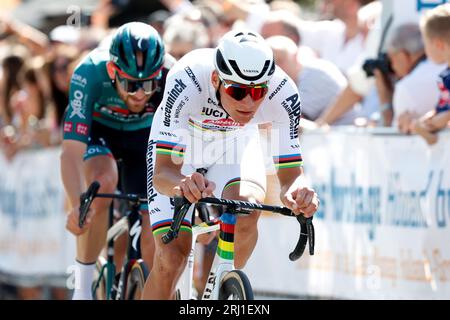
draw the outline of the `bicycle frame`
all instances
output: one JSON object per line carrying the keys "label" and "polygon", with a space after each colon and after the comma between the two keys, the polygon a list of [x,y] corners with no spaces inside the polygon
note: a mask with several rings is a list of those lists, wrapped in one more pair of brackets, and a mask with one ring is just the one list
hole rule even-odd
{"label": "bicycle frame", "polygon": [[111,194],[98,194],[99,186],[98,182],[94,182],[80,198],[80,227],[83,224],[90,206],[94,198],[123,199],[129,201],[130,206],[125,215],[117,224],[113,224],[114,210],[114,201],[111,201],[109,208],[108,230],[107,241],[107,257],[106,262],[99,271],[99,276],[92,288],[93,295],[103,279],[105,279],[105,296],[106,300],[110,300],[116,274],[116,266],[114,262],[114,245],[115,241],[119,236],[128,231],[129,238],[127,252],[121,271],[121,275],[118,284],[115,298],[120,300],[125,290],[126,274],[128,270],[124,270],[141,256],[140,251],[140,243],[139,239],[141,232],[139,213],[139,204],[143,202],[146,203],[147,199],[140,199],[137,195]]}
{"label": "bicycle frame", "polygon": [[[237,219],[235,214],[248,214],[254,210],[272,211],[287,216],[295,216],[297,220],[300,225],[300,234],[299,239],[295,248],[289,255],[289,259],[292,261],[299,259],[302,255],[306,245],[309,241],[309,251],[310,255],[314,255],[314,228],[312,222],[312,217],[306,218],[300,215],[296,216],[289,209],[282,207],[271,206],[242,201],[223,199],[209,198],[200,199],[198,203],[208,203],[225,207],[226,212],[219,218],[192,226],[192,237],[191,250],[186,267],[177,283],[176,290],[180,295],[180,299],[192,298],[193,267],[196,238],[200,234],[220,229],[219,240],[215,256],[213,262],[202,297],[205,300],[218,300],[220,294],[219,290],[222,280],[228,272],[235,270],[234,265],[234,229]],[[185,198],[175,197],[174,202],[175,206],[174,217],[169,231],[162,237],[162,241],[166,244],[177,238],[181,223],[189,210],[195,209]]]}
{"label": "bicycle frame", "polygon": [[197,236],[209,232],[220,230],[219,236],[219,240],[215,255],[208,277],[204,291],[202,295],[202,300],[217,300],[219,296],[219,287],[218,285],[226,273],[235,269],[234,264],[234,227],[236,223],[236,216],[233,214],[225,213],[219,218],[198,224],[192,226],[192,239],[191,250],[187,264],[177,284],[177,289],[180,294],[180,299],[193,299],[192,287],[193,283],[193,271],[195,255],[195,247]]}

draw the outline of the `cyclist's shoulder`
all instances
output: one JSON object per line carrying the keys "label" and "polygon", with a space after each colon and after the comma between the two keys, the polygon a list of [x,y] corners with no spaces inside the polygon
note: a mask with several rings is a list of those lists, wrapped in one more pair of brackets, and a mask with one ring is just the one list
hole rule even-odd
{"label": "cyclist's shoulder", "polygon": [[176,62],[176,60],[173,56],[168,53],[165,53],[163,68],[164,69],[170,70]]}
{"label": "cyclist's shoulder", "polygon": [[81,88],[84,90],[89,90],[89,88],[97,88],[102,82],[108,81],[108,77],[106,69],[106,64],[109,60],[109,56],[107,51],[98,49],[94,49],[85,56],[76,67],[74,70],[71,81],[71,84]]}
{"label": "cyclist's shoulder", "polygon": [[208,48],[202,48],[193,50],[186,54],[179,60],[174,64],[172,70],[171,68],[172,73],[186,72],[190,77],[191,73],[195,75],[200,75],[203,73],[210,73],[214,67],[213,62],[213,57],[214,49]]}
{"label": "cyclist's shoulder", "polygon": [[185,55],[173,65],[167,76],[166,91],[169,96],[169,98],[173,88],[184,92],[184,96],[189,96],[188,105],[194,105],[206,96],[209,91],[210,82],[212,71],[214,70],[213,59],[213,49],[206,48],[204,49],[197,49],[190,52]]}
{"label": "cyclist's shoulder", "polygon": [[74,73],[83,73],[87,74],[91,76],[99,77],[99,75],[107,75],[106,68],[106,64],[109,60],[109,54],[107,50],[96,48],[89,52],[80,62],[75,68]]}
{"label": "cyclist's shoulder", "polygon": [[273,75],[269,83],[269,88],[266,100],[266,104],[279,104],[279,102],[284,100],[288,97],[298,93],[298,88],[294,80],[289,77],[281,68],[277,66]]}

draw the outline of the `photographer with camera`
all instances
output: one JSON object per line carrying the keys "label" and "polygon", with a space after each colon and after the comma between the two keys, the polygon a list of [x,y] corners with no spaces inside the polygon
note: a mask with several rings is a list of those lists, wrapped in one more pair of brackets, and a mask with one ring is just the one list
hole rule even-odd
{"label": "photographer with camera", "polygon": [[368,76],[375,75],[376,85],[380,101],[380,113],[382,125],[387,126],[393,125],[398,127],[401,132],[409,134],[411,121],[423,115],[434,108],[439,98],[439,91],[436,85],[436,79],[443,67],[432,62],[427,59],[419,26],[415,24],[408,23],[399,26],[394,29],[387,43],[387,54],[380,55],[378,59],[367,60],[362,67]]}

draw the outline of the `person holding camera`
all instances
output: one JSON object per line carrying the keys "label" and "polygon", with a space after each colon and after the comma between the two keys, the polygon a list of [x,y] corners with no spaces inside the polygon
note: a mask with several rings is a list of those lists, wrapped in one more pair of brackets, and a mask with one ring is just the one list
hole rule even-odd
{"label": "person holding camera", "polygon": [[382,125],[387,126],[393,125],[398,127],[402,133],[410,133],[411,122],[434,108],[439,98],[439,91],[435,84],[435,80],[443,67],[428,60],[425,51],[420,29],[417,24],[408,23],[395,27],[387,43],[387,54],[378,59],[365,64],[364,68],[367,74],[372,73],[375,77],[377,90],[380,101],[380,112]]}

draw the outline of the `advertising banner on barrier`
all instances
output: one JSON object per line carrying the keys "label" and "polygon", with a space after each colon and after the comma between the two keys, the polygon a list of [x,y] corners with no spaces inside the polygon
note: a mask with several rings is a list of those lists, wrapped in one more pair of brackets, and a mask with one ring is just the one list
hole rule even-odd
{"label": "advertising banner on barrier", "polygon": [[0,273],[9,275],[22,276],[36,276],[43,277],[51,275],[65,275],[68,265],[72,264],[75,256],[75,239],[65,228],[66,219],[64,207],[64,191],[60,176],[59,163],[60,148],[18,153],[10,163],[0,154]]}
{"label": "advertising banner on barrier", "polygon": [[370,134],[356,129],[351,132],[314,133],[306,134],[302,137],[303,156],[306,175],[321,199],[320,209],[314,219],[316,234],[315,256],[309,256],[307,250],[297,262],[292,262],[287,258],[298,240],[299,228],[292,218],[263,216],[259,222],[259,236],[257,246],[245,269],[255,290],[282,294],[305,295],[355,299],[450,299],[450,132],[441,133],[437,145],[429,146],[420,137]]}

